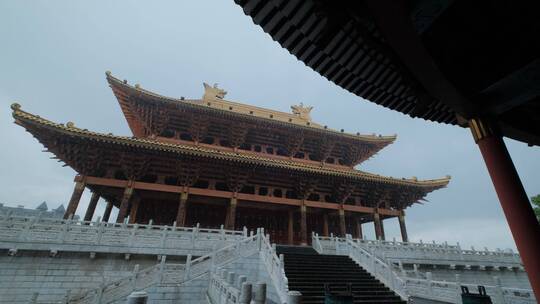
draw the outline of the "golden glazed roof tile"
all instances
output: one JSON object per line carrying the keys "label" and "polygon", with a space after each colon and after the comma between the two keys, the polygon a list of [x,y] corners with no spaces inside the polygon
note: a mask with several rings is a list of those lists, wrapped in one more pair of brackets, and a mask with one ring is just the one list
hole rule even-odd
{"label": "golden glazed roof tile", "polygon": [[428,180],[406,179],[400,179],[382,176],[353,169],[341,169],[317,166],[315,165],[287,160],[283,160],[261,156],[251,153],[223,151],[206,147],[169,143],[147,139],[122,136],[118,136],[90,131],[76,127],[74,123],[62,124],[56,123],[33,114],[23,111],[18,103],[11,106],[13,112],[12,114],[16,122],[26,128],[24,123],[37,124],[61,132],[68,135],[83,137],[102,142],[108,142],[128,146],[160,151],[200,156],[236,162],[257,164],[271,167],[282,168],[309,173],[338,176],[369,181],[399,185],[432,188],[438,189],[446,186],[450,180],[450,175],[444,178]]}
{"label": "golden glazed roof tile", "polygon": [[300,127],[327,133],[360,141],[376,143],[392,143],[398,137],[395,135],[390,136],[372,135],[367,135],[358,133],[354,134],[347,133],[342,130],[334,130],[311,121],[309,114],[312,108],[302,104],[290,106],[294,114],[259,107],[232,101],[224,100],[226,92],[215,85],[213,86],[204,83],[205,91],[202,99],[193,99],[175,98],[164,96],[142,88],[139,84],[132,86],[125,81],[120,80],[107,71],[107,80],[111,86],[121,88],[140,97],[147,97],[164,102],[184,105],[189,107],[193,107],[217,111],[258,119],[262,119],[276,123],[280,123],[290,127]]}

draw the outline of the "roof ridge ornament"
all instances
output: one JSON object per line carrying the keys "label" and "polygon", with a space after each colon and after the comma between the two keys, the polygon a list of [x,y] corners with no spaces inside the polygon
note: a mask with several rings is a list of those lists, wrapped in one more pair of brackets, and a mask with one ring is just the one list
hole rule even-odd
{"label": "roof ridge ornament", "polygon": [[299,102],[301,103],[298,105],[292,105],[291,108],[292,109],[292,113],[302,119],[309,121],[311,121],[310,113],[313,108],[313,106],[304,106],[303,102]]}
{"label": "roof ridge ornament", "polygon": [[216,83],[212,86],[204,82],[203,84],[205,91],[203,96],[203,100],[208,100],[208,99],[212,100],[217,99],[223,99],[227,93],[228,92],[218,87],[218,84]]}

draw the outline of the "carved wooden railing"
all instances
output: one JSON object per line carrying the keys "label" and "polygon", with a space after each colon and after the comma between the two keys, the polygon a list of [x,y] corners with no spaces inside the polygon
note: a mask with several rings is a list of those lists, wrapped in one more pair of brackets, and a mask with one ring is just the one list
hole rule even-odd
{"label": "carved wooden railing", "polygon": [[122,299],[134,291],[138,290],[142,290],[158,284],[165,285],[171,284],[176,285],[185,283],[209,273],[211,269],[226,265],[240,258],[249,256],[255,253],[259,250],[259,235],[254,235],[237,241],[233,244],[217,249],[206,255],[193,259],[189,254],[185,264],[166,263],[165,256],[162,256],[160,263],[142,270],[139,270],[137,265],[132,276],[109,282],[100,287],[85,292],[79,295],[70,295],[67,303],[86,303],[90,304],[99,303],[110,303]]}
{"label": "carved wooden railing", "polygon": [[[472,284],[461,284],[459,275],[456,275],[456,282],[436,281],[432,280],[431,272],[426,272],[426,279],[421,279],[404,277],[400,277],[396,269],[382,258],[372,253],[362,246],[362,242],[358,240],[353,240],[349,235],[345,238],[334,238],[320,237],[314,233],[313,238],[314,249],[322,251],[319,253],[330,254],[347,255],[394,291],[403,298],[406,299],[412,296],[451,303],[461,304],[461,293],[460,286],[468,286],[472,291],[477,287]],[[502,287],[499,278],[494,278],[495,285],[489,285],[485,286],[487,292],[492,298],[493,304],[531,304],[536,303],[532,290],[528,289],[510,288]]]}
{"label": "carved wooden railing", "polygon": [[145,225],[121,223],[105,223],[98,220],[94,222],[73,220],[69,219],[65,220],[55,218],[23,217],[4,215],[0,220],[0,246],[4,247],[9,246],[15,248],[4,248],[11,250],[23,249],[76,251],[134,253],[149,254],[182,254],[179,249],[205,253],[210,251],[216,243],[223,245],[229,244],[247,236],[247,229],[240,231],[217,229],[205,229],[198,226],[192,227],[161,226],[150,223]]}

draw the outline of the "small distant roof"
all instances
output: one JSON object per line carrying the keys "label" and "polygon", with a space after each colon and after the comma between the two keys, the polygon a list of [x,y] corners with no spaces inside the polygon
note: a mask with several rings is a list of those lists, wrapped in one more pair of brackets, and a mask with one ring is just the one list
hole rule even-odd
{"label": "small distant roof", "polygon": [[37,210],[43,211],[47,211],[48,209],[48,207],[45,201],[41,203],[36,209]]}
{"label": "small distant roof", "polygon": [[60,206],[55,209],[53,209],[54,212],[59,213],[63,213],[65,212],[65,208],[62,203]]}

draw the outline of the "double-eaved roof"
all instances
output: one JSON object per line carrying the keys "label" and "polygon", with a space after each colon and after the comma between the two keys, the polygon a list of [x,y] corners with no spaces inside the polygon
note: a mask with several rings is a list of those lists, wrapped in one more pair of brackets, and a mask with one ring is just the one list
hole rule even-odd
{"label": "double-eaved roof", "polygon": [[[310,174],[340,176],[354,179],[360,181],[368,181],[422,188],[428,192],[444,187],[449,183],[450,177],[448,176],[439,179],[425,180],[386,177],[346,167],[331,167],[299,162],[275,156],[259,155],[255,153],[239,151],[235,152],[225,151],[208,146],[197,146],[165,142],[144,138],[138,138],[99,133],[76,127],[73,123],[62,124],[56,123],[36,115],[23,111],[19,104],[12,104],[14,121],[25,128],[39,140],[44,141],[48,137],[77,137],[92,142],[99,142],[111,144],[126,149],[133,148],[143,151],[154,151],[216,159],[236,163],[245,163],[260,166],[270,167],[302,172]],[[38,129],[46,129],[48,132],[38,132]],[[57,155],[60,159],[63,155]]]}

